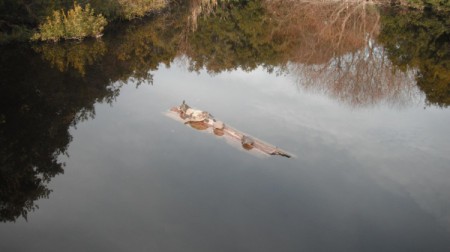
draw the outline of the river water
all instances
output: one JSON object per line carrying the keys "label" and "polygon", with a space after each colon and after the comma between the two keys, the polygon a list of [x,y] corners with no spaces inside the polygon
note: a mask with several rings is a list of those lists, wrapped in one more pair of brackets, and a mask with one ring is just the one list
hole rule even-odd
{"label": "river water", "polygon": [[[199,10],[194,6],[182,6],[148,19],[115,27],[107,32],[102,40],[55,44],[11,45],[1,47],[0,176],[0,251],[450,251],[450,119],[448,27],[439,15],[427,15],[367,6],[350,6],[349,24],[336,23],[318,22],[315,17],[334,15],[327,11],[340,6],[298,7],[288,10],[298,15],[321,9],[326,12],[301,16],[310,22],[302,26],[304,19],[291,21],[296,26],[288,26],[277,13],[287,15],[284,7],[262,6],[255,0],[243,5],[214,7]],[[218,136],[191,127],[166,116],[171,107],[180,105],[183,100],[193,107],[207,111],[226,124],[293,153],[293,158],[258,155]],[[345,37],[324,34],[346,24]],[[363,28],[354,26],[362,19],[368,23]]]}

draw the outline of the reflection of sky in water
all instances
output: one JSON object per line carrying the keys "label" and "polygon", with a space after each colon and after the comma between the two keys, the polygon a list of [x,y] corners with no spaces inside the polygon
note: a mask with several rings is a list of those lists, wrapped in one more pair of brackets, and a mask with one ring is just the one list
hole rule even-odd
{"label": "reflection of sky in water", "polygon": [[[393,108],[386,105],[369,108],[352,108],[324,95],[304,92],[295,85],[294,77],[270,75],[259,69],[250,73],[237,71],[210,76],[204,73],[191,73],[175,64],[172,68],[155,71],[153,86],[144,84],[135,89],[133,85],[125,85],[112,107],[102,104],[96,106],[96,118],[79,124],[76,129],[72,129],[73,141],[70,145],[64,174],[53,179],[49,187],[53,189],[50,199],[39,201],[40,209],[28,215],[29,222],[8,223],[0,225],[1,250],[15,248],[56,251],[291,251],[424,251],[432,247],[436,252],[449,250],[450,200],[449,137],[450,110],[414,105],[404,108]],[[164,112],[184,100],[194,107],[206,110],[230,125],[296,154],[297,159],[258,158],[231,147],[215,137],[189,128],[164,116]]]}

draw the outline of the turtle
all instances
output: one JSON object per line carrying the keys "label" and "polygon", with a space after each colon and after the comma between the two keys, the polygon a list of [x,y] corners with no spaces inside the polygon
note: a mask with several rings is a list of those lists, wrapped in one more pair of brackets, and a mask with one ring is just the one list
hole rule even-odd
{"label": "turtle", "polygon": [[251,137],[244,135],[243,135],[241,139],[241,143],[244,149],[250,150],[251,149],[254,147],[254,141]]}
{"label": "turtle", "polygon": [[184,99],[182,103],[179,107],[179,110],[183,113],[185,114],[188,109],[190,109],[190,105],[189,107],[185,102],[185,101]]}
{"label": "turtle", "polygon": [[219,121],[213,120],[213,128],[219,130],[223,130],[225,128],[225,124],[221,121]]}
{"label": "turtle", "polygon": [[224,134],[225,124],[221,121],[217,121],[213,119],[212,125],[213,129],[213,133],[218,136],[223,136]]}
{"label": "turtle", "polygon": [[188,124],[192,127],[199,130],[204,130],[208,128],[210,120],[209,114],[210,113],[199,110],[197,110],[189,108],[184,115],[184,124]]}
{"label": "turtle", "polygon": [[186,110],[185,117],[186,115],[185,121],[188,122],[198,122],[207,121],[209,118],[209,113],[204,111],[192,109],[190,108]]}

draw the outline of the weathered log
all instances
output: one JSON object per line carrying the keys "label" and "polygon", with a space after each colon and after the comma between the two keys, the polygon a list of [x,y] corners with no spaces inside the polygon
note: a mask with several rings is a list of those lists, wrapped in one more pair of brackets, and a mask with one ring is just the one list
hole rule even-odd
{"label": "weathered log", "polygon": [[219,121],[212,117],[208,112],[191,108],[184,101],[180,106],[171,108],[168,114],[168,116],[189,125],[193,128],[200,130],[208,130],[218,136],[226,138],[238,143],[245,149],[249,151],[258,151],[267,155],[276,155],[290,158],[292,155],[281,149],[256,138],[250,136]]}

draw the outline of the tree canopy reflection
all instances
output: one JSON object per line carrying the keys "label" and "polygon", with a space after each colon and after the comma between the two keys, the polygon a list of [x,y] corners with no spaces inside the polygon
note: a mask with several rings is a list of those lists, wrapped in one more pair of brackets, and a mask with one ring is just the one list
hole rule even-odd
{"label": "tree canopy reflection", "polygon": [[77,43],[69,42],[55,45],[46,43],[35,47],[34,48],[37,52],[41,53],[43,58],[51,64],[51,66],[56,68],[62,72],[66,71],[70,68],[76,69],[81,75],[85,75],[86,67],[93,64],[97,61],[104,55],[107,49],[105,45],[102,40],[94,41],[91,40],[84,43]]}
{"label": "tree canopy reflection", "polygon": [[[176,59],[185,59],[191,72],[205,69],[210,73],[218,73],[239,68],[249,71],[261,66],[270,71],[290,72],[297,77],[299,85],[308,90],[323,92],[345,103],[355,106],[368,106],[383,102],[395,105],[403,105],[416,101],[420,94],[416,84],[427,97],[429,104],[448,105],[448,51],[448,20],[437,15],[425,17],[414,12],[403,12],[399,15],[378,8],[366,2],[303,2],[261,1],[255,0],[222,2],[197,0],[172,7],[171,11],[147,20],[131,24],[95,43],[97,47],[87,46],[84,53],[78,52],[83,46],[75,45],[41,46],[35,49],[42,53],[43,57],[60,68],[71,65],[83,72],[83,66],[105,54],[99,62],[116,62],[126,72],[133,73],[138,80],[151,80],[150,70],[156,70],[161,63],[169,65]],[[430,40],[434,44],[405,42],[412,41],[422,31],[424,39]],[[422,53],[410,47],[422,45]],[[125,74],[123,80],[131,77]],[[407,58],[416,59],[406,62]]]}
{"label": "tree canopy reflection", "polygon": [[[48,197],[51,192],[47,184],[55,176],[63,173],[64,164],[58,161],[58,156],[65,153],[72,139],[69,131],[70,127],[95,116],[94,104],[101,102],[112,103],[119,94],[120,87],[131,79],[139,82],[152,80],[150,70],[155,69],[162,63],[170,64],[176,56],[176,43],[170,41],[179,41],[179,29],[175,28],[181,23],[173,22],[175,15],[163,15],[147,23],[139,22],[123,27],[116,27],[119,32],[111,34],[103,40],[90,40],[80,43],[36,44],[31,48],[26,45],[9,45],[0,47],[0,190],[0,221],[14,221],[21,216],[27,218],[28,213],[38,208],[35,201]],[[174,26],[166,25],[171,22]]]}
{"label": "tree canopy reflection", "polygon": [[393,65],[388,59],[383,47],[376,42],[382,25],[378,9],[366,2],[338,2],[306,3],[298,2],[294,4],[287,4],[268,5],[271,12],[276,13],[276,18],[283,28],[278,31],[284,42],[291,37],[298,39],[296,46],[286,53],[290,64],[290,69],[297,78],[299,85],[308,90],[319,91],[352,106],[364,106],[373,105],[383,102],[395,105],[402,105],[413,99],[416,94],[411,72],[392,71]]}
{"label": "tree canopy reflection", "polygon": [[94,104],[98,102],[112,102],[118,94],[119,86],[110,85],[109,77],[105,75],[100,76],[89,71],[83,77],[73,69],[68,68],[63,72],[42,61],[40,55],[35,54],[31,49],[21,46],[15,47],[0,48],[0,62],[1,66],[0,75],[1,82],[0,89],[0,115],[2,119],[0,123],[0,221],[13,221],[21,216],[26,218],[28,212],[36,208],[35,201],[41,198],[48,197],[51,190],[46,187],[51,178],[63,172],[63,164],[58,161],[58,156],[65,153],[72,138],[68,130],[72,126],[95,115]]}
{"label": "tree canopy reflection", "polygon": [[428,104],[435,104],[442,107],[446,107],[450,105],[450,20],[444,15],[438,13],[422,12],[415,12],[400,10],[391,10],[387,9],[382,12],[382,21],[384,25],[381,33],[379,39],[384,45],[393,64],[401,70],[406,72],[410,69],[417,69],[416,77],[417,85],[425,94]]}

